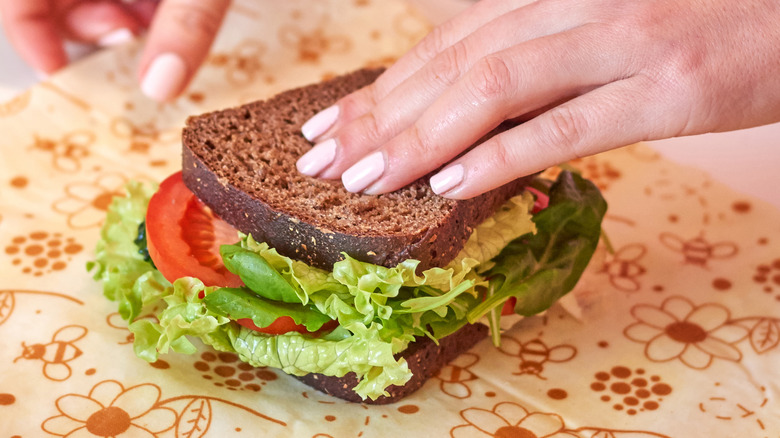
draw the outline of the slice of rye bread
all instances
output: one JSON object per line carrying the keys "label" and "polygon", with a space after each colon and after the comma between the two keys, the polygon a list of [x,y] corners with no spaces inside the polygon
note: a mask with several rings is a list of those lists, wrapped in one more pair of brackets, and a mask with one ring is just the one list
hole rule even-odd
{"label": "slice of rye bread", "polygon": [[386,389],[389,395],[380,397],[375,400],[368,399],[364,400],[353,391],[358,382],[354,373],[349,373],[342,377],[325,376],[320,374],[309,374],[297,377],[302,382],[324,393],[352,402],[361,402],[367,404],[387,404],[396,402],[416,391],[430,378],[436,375],[438,371],[462,353],[467,351],[481,340],[487,337],[489,329],[486,325],[479,323],[467,325],[454,333],[439,340],[438,345],[427,338],[419,338],[397,356],[404,358],[413,374],[411,379],[403,386],[391,386]]}
{"label": "slice of rye bread", "polygon": [[443,198],[432,191],[425,177],[398,191],[374,197],[347,192],[339,181],[329,181],[302,175],[296,170],[295,161],[313,146],[301,135],[301,125],[319,111],[333,104],[341,97],[374,81],[382,69],[364,69],[323,82],[284,92],[270,99],[189,118],[183,133],[183,178],[186,185],[220,217],[241,231],[269,244],[282,254],[328,270],[346,253],[358,260],[391,267],[407,259],[421,260],[418,270],[445,265],[457,255],[476,226],[487,218],[508,199],[523,190],[530,178],[519,179],[473,199],[460,201]]}

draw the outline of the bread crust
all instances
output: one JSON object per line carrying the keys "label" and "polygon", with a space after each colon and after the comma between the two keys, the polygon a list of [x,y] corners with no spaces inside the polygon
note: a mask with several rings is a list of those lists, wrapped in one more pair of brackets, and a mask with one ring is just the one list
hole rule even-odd
{"label": "bread crust", "polygon": [[[494,213],[506,200],[522,191],[531,178],[521,178],[475,198],[467,200],[448,200],[433,194],[424,177],[403,190],[403,196],[393,194],[374,197],[349,193],[337,182],[305,177],[294,171],[294,163],[280,163],[292,169],[280,177],[312,185],[318,193],[323,192],[355,204],[372,202],[387,207],[406,203],[406,211],[423,208],[429,203],[432,209],[441,209],[442,213],[429,222],[417,221],[396,232],[374,232],[367,216],[363,217],[359,210],[346,220],[355,227],[346,227],[332,219],[334,214],[318,216],[284,202],[275,202],[252,188],[250,182],[238,180],[235,170],[224,164],[224,155],[246,153],[235,144],[249,141],[247,130],[251,130],[236,114],[268,113],[265,120],[252,123],[263,123],[262,131],[275,138],[262,143],[267,148],[282,147],[305,151],[311,146],[300,136],[300,124],[311,115],[332,104],[340,97],[373,81],[382,70],[361,70],[322,83],[287,91],[267,101],[248,104],[240,107],[190,118],[183,133],[183,179],[185,184],[220,217],[241,231],[269,244],[282,254],[328,270],[346,254],[360,261],[391,267],[407,259],[420,260],[419,270],[445,265],[457,255],[476,226]],[[293,103],[299,106],[295,111],[279,115],[281,107],[287,111]],[[221,150],[219,139],[230,144],[230,149]],[[221,137],[217,138],[211,133],[218,131]],[[500,126],[495,132],[506,129]]]}
{"label": "bread crust", "polygon": [[354,373],[349,373],[342,377],[325,376],[320,374],[308,374],[304,376],[296,376],[300,381],[324,393],[352,402],[368,404],[388,404],[397,402],[421,388],[426,381],[437,374],[439,370],[457,357],[462,353],[467,351],[483,339],[487,337],[489,330],[486,325],[479,323],[467,325],[454,333],[439,340],[438,345],[427,338],[419,338],[398,356],[404,358],[413,374],[411,379],[403,386],[392,385],[386,389],[388,395],[379,397],[375,400],[368,399],[364,400],[353,391],[358,382]]}

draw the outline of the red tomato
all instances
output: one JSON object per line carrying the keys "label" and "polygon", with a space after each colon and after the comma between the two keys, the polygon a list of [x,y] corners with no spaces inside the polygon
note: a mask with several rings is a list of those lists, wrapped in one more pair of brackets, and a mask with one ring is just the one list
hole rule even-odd
{"label": "red tomato", "polygon": [[326,323],[318,330],[314,332],[308,331],[303,324],[296,324],[292,318],[287,316],[283,316],[276,319],[273,323],[266,327],[258,327],[251,319],[247,318],[238,319],[236,322],[244,327],[264,333],[274,335],[282,334],[294,331],[304,334],[312,334],[316,336],[326,333],[334,329],[338,326],[338,322],[334,320]]}
{"label": "red tomato", "polygon": [[508,299],[504,304],[502,308],[501,315],[512,315],[516,312],[514,312],[514,307],[516,303],[517,299],[517,298],[513,296]]}
{"label": "red tomato", "polygon": [[[162,182],[158,191],[150,200],[146,217],[147,243],[149,253],[155,265],[165,278],[172,282],[179,278],[190,276],[200,279],[206,286],[233,287],[242,287],[243,283],[237,275],[228,271],[222,262],[219,252],[220,244],[234,244],[238,239],[236,229],[218,217],[189,190],[183,182],[181,172],[177,172]],[[292,318],[285,316],[276,319],[270,326],[262,328],[257,327],[251,319],[238,319],[238,323],[245,327],[265,333],[275,335],[295,331],[302,333],[309,333],[303,325],[295,324]],[[336,320],[324,325],[315,335],[331,330],[337,325]]]}
{"label": "red tomato", "polygon": [[296,324],[292,318],[287,316],[283,316],[278,318],[267,327],[259,327],[249,318],[244,318],[236,320],[237,323],[247,328],[265,333],[274,335],[283,334],[291,331],[295,331],[301,333],[306,333],[307,331],[304,325]]}
{"label": "red tomato", "polygon": [[527,190],[534,194],[536,199],[534,205],[532,209],[532,213],[537,213],[547,207],[549,203],[549,196],[531,187],[527,187],[526,190]]}
{"label": "red tomato", "polygon": [[236,229],[219,218],[190,191],[183,183],[181,172],[177,172],[162,182],[158,191],[150,200],[146,217],[147,241],[149,253],[155,265],[165,278],[172,282],[178,278],[190,276],[198,278],[207,286],[240,287],[243,283],[238,276],[228,271],[223,264],[219,252],[220,245],[235,243],[238,239]]}

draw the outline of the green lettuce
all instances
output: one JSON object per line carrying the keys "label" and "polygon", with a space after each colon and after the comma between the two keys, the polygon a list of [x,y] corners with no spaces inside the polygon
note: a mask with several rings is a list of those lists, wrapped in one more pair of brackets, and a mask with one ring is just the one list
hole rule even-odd
{"label": "green lettuce", "polygon": [[[436,341],[489,313],[497,323],[497,313],[509,297],[518,297],[516,312],[525,315],[544,310],[575,284],[599,240],[600,221],[606,206],[594,186],[578,176],[565,173],[550,189],[550,206],[532,218],[529,212],[535,200],[529,192],[510,200],[494,216],[477,227],[459,255],[445,267],[429,269],[417,274],[417,260],[408,260],[389,268],[359,261],[347,255],[328,272],[278,254],[276,250],[248,235],[238,235],[237,243],[220,248],[225,266],[243,280],[244,288],[205,287],[199,279],[188,277],[170,283],[147,261],[135,242],[150,197],[156,188],[136,183],[128,183],[126,196],[113,199],[96,250],[96,260],[89,265],[96,279],[103,281],[104,295],[118,303],[120,312],[134,335],[134,352],[149,362],[168,352],[195,353],[194,337],[218,350],[234,352],[253,366],[271,366],[297,376],[314,372],[338,377],[353,371],[360,381],[355,391],[363,398],[378,398],[389,385],[402,385],[412,376],[406,362],[393,356],[418,337],[427,336]],[[234,320],[248,318],[263,327],[284,314],[313,332],[332,320],[338,321],[338,328],[322,336],[292,332],[282,335],[268,335],[239,326]]]}

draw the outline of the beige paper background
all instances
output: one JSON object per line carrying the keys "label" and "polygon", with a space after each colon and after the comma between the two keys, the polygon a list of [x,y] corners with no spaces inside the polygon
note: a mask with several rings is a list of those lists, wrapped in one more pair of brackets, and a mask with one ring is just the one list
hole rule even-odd
{"label": "beige paper background", "polygon": [[95,54],[0,107],[0,436],[311,437],[436,436],[475,437],[780,437],[780,370],[780,211],[723,187],[699,171],[669,163],[641,144],[573,163],[601,186],[611,206],[604,227],[617,252],[597,259],[575,296],[582,309],[576,318],[558,305],[544,316],[526,319],[506,334],[500,351],[485,341],[453,362],[412,397],[390,406],[363,406],[329,398],[272,369],[247,369],[233,357],[204,348],[194,356],[167,355],[152,366],[133,356],[127,329],[84,267],[90,259],[107,203],[128,179],[160,180],[180,167],[179,131],[186,116],[244,102],[365,65],[388,62],[413,44],[428,28],[426,21],[404,3],[374,0],[293,1],[257,4],[248,0],[235,2],[212,55],[186,95],[172,104],[160,105],[144,100],[133,84],[138,45]]}

